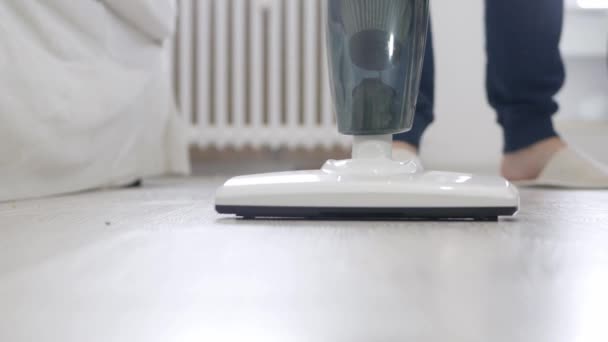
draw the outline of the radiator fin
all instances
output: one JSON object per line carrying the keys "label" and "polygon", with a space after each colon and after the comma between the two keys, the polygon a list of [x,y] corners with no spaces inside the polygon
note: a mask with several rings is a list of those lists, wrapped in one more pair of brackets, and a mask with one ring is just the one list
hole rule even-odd
{"label": "radiator fin", "polygon": [[332,108],[328,76],[324,31],[324,0],[179,0],[179,30],[176,42],[176,72],[177,98],[183,115],[195,128],[193,136],[194,143],[204,148],[280,147],[301,148],[345,146],[350,142],[349,138],[338,134]]}

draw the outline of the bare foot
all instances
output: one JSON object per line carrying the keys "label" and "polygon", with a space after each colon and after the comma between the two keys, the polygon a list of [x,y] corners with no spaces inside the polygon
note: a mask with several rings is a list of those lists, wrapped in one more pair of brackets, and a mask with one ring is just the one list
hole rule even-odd
{"label": "bare foot", "polygon": [[393,149],[397,150],[402,149],[404,149],[415,154],[416,156],[418,153],[418,149],[414,146],[408,143],[399,141],[394,141],[393,144]]}
{"label": "bare foot", "polygon": [[566,147],[566,143],[557,137],[553,137],[539,142],[526,148],[517,151],[512,153],[505,154],[502,161],[501,173],[507,180],[514,181],[533,180],[537,178],[555,153]]}

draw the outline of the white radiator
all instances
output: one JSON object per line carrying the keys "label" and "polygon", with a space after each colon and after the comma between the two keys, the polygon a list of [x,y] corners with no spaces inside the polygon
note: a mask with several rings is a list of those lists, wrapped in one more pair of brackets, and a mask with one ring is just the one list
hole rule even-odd
{"label": "white radiator", "polygon": [[179,31],[176,50],[178,100],[181,110],[194,127],[193,141],[201,147],[272,147],[305,147],[345,145],[351,140],[337,133],[330,97],[324,34],[324,0],[180,0]]}

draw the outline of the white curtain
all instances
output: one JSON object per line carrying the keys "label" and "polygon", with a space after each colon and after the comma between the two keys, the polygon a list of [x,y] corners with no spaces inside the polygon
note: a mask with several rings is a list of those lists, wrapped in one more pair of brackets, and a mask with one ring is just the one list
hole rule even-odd
{"label": "white curtain", "polygon": [[189,173],[187,150],[188,125],[180,119],[175,108],[170,79],[170,38],[174,31],[175,5],[173,0],[1,0],[0,8],[0,201],[58,194],[128,184],[143,177],[171,173]]}

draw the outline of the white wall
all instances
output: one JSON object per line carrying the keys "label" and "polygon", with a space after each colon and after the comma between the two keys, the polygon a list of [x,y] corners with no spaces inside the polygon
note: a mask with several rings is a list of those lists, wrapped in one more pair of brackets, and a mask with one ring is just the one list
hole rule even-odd
{"label": "white wall", "polygon": [[[502,145],[502,132],[495,122],[495,115],[487,103],[484,86],[485,68],[485,61],[483,21],[483,0],[456,1],[438,0],[431,2],[433,19],[436,57],[436,120],[427,133],[422,152],[427,167],[443,169],[496,171],[499,163]],[[584,76],[575,70],[567,70],[580,77],[571,77],[563,94],[573,94],[564,98],[563,108],[576,112],[580,108],[579,97],[581,86],[592,84],[599,94],[608,94],[608,76],[605,66],[605,60],[596,57],[597,66],[585,65],[590,70]],[[583,35],[580,31],[589,30],[588,23],[578,18],[571,20],[569,15],[565,35],[565,54],[568,55],[572,50],[583,51],[591,44],[600,54],[606,46],[607,34]],[[608,145],[608,127],[595,135],[604,140],[603,146]],[[577,124],[576,134],[585,134],[585,130]],[[595,146],[599,142],[586,139],[585,143]],[[586,43],[580,41],[581,37],[593,38]],[[602,16],[606,25],[598,27],[608,28],[608,19]],[[571,141],[583,141],[573,136]],[[575,113],[564,117],[577,117]],[[604,153],[599,150],[593,153]],[[599,48],[595,44],[601,44]]]}
{"label": "white wall", "polygon": [[423,157],[428,167],[435,168],[473,170],[498,164],[501,147],[501,132],[495,122],[495,116],[486,102],[484,83],[485,52],[483,46],[483,0],[455,1],[431,1],[432,9],[436,64],[436,121],[427,132],[422,149]]}

